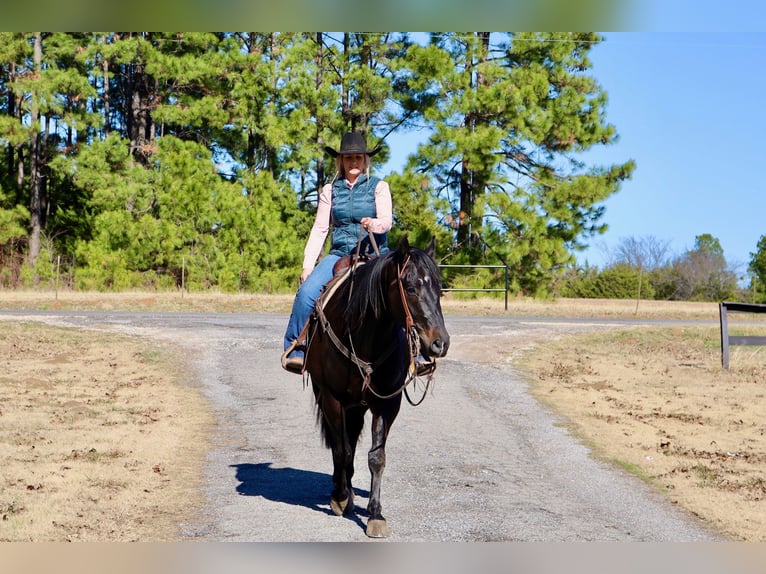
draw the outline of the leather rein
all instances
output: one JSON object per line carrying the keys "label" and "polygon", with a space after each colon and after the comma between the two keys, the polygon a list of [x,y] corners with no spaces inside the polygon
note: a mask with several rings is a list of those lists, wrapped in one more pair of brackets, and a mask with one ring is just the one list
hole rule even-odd
{"label": "leather rein", "polygon": [[[410,362],[405,380],[401,387],[389,394],[380,394],[372,387],[371,379],[374,369],[381,365],[399,346],[396,340],[373,362],[369,362],[362,359],[354,351],[352,338],[349,332],[349,349],[335,333],[323,310],[323,306],[319,300],[315,310],[318,321],[322,329],[329,337],[333,344],[340,353],[357,366],[363,379],[362,393],[366,390],[376,397],[383,400],[392,398],[399,394],[404,393],[409,403],[416,407],[424,400],[430,381],[430,376],[422,397],[415,403],[411,400],[405,388],[416,379],[415,357],[419,356],[420,341],[414,326],[412,315],[406,300],[402,277],[411,259],[408,255],[403,265],[397,267],[397,282],[402,304],[405,314],[405,325],[410,353]],[[354,271],[357,264],[353,264],[348,268],[351,284],[349,290],[349,297],[353,288]],[[375,252],[379,257],[380,253],[372,233],[368,233]],[[356,253],[358,260],[362,238],[362,229],[360,235]]]}

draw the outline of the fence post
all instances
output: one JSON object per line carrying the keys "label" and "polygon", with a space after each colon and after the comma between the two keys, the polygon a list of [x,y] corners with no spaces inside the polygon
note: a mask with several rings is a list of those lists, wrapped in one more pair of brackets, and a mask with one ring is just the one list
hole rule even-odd
{"label": "fence post", "polygon": [[729,349],[728,326],[728,322],[726,304],[722,301],[719,305],[720,326],[721,332],[721,342],[722,364],[724,369],[729,369]]}
{"label": "fence post", "polygon": [[505,311],[509,310],[508,309],[508,302],[509,280],[509,270],[507,264],[505,267]]}

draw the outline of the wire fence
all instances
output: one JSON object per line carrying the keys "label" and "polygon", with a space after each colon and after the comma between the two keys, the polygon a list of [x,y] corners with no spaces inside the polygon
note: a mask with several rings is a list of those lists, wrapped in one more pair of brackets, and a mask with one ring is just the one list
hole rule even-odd
{"label": "wire fence", "polygon": [[448,287],[441,290],[444,292],[504,292],[504,300],[505,310],[508,310],[509,275],[509,268],[505,265],[458,265],[447,264],[443,265],[439,265],[439,269],[464,268],[476,269],[480,268],[489,269],[504,269],[504,288],[452,288]]}

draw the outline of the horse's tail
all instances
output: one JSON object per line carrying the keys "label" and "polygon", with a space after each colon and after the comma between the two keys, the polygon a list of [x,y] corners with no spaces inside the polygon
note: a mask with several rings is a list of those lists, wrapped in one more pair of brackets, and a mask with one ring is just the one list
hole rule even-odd
{"label": "horse's tail", "polygon": [[[345,426],[345,431],[350,444],[354,445],[357,443],[364,425],[364,416],[366,408],[360,405],[347,408],[345,410],[341,407],[338,412],[343,412]],[[321,397],[316,394],[315,408],[316,406],[316,422],[320,429],[323,443],[328,449],[332,449],[335,443],[337,431],[323,411]],[[341,421],[335,421],[337,424]]]}
{"label": "horse's tail", "polygon": [[333,445],[333,435],[328,421],[323,412],[319,398],[318,396],[315,403],[316,411],[316,422],[320,429],[323,443],[326,448],[331,449]]}

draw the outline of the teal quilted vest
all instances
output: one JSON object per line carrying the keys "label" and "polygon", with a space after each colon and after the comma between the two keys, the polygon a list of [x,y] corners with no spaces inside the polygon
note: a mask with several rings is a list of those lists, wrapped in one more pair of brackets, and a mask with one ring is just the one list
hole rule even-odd
{"label": "teal quilted vest", "polygon": [[[349,255],[356,252],[360,231],[360,220],[365,217],[376,217],[375,192],[376,185],[380,180],[373,176],[368,179],[366,175],[361,175],[350,189],[345,179],[339,179],[334,182],[332,188],[332,223],[333,227],[331,253],[340,256]],[[388,251],[387,242],[387,234],[374,234],[377,245],[382,253]],[[361,248],[361,252],[369,255],[374,253],[370,242],[365,231]]]}

